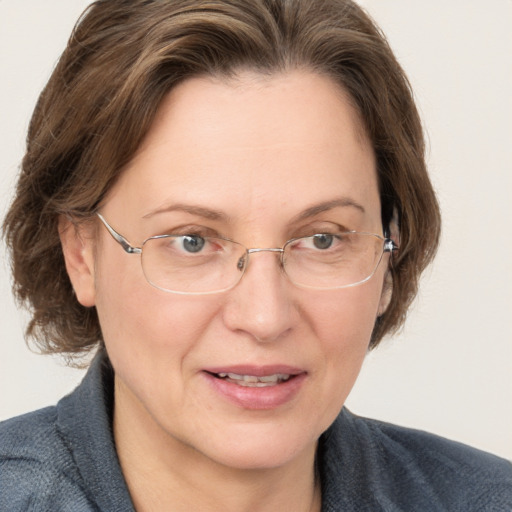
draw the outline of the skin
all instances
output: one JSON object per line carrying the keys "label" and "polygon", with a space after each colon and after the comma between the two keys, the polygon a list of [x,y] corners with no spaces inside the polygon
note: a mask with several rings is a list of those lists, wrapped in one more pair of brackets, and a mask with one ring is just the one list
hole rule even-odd
{"label": "skin", "polygon": [[[317,440],[337,416],[356,379],[364,359],[375,319],[388,305],[383,286],[388,261],[386,255],[372,280],[348,289],[321,291],[295,287],[282,272],[275,254],[265,252],[252,255],[246,274],[236,288],[219,294],[194,296],[166,293],[149,285],[143,275],[139,256],[126,254],[103,227],[72,229],[62,219],[61,234],[67,268],[80,303],[97,308],[108,353],[116,372],[114,433],[121,464],[137,510],[194,510],[213,511],[320,510],[319,486],[314,477],[314,459]],[[168,94],[147,137],[102,206],[102,215],[135,246],[150,236],[169,232],[181,226],[200,226],[250,247],[281,247],[288,239],[343,227],[382,234],[380,204],[373,151],[364,136],[358,116],[342,90],[329,79],[303,70],[267,77],[241,71],[236,79],[191,78]],[[250,410],[231,403],[213,389],[203,371],[205,367],[239,364],[263,365],[284,364],[300,368],[306,375],[296,395],[283,405],[266,410]],[[314,206],[341,198],[360,205],[325,207],[303,219],[300,214]],[[210,219],[198,207],[222,214]],[[176,204],[187,205],[186,209],[166,210]]]}

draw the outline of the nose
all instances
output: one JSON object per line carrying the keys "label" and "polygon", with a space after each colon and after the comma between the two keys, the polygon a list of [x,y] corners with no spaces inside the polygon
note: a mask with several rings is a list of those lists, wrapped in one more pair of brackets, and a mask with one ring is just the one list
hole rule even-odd
{"label": "nose", "polygon": [[223,317],[225,325],[232,331],[247,335],[260,342],[267,342],[276,341],[291,331],[298,318],[298,313],[292,297],[293,291],[293,286],[285,275],[280,263],[280,257],[281,249],[250,249],[249,254],[249,259],[246,263],[247,267],[243,277],[236,287],[228,292],[228,297],[224,306]]}

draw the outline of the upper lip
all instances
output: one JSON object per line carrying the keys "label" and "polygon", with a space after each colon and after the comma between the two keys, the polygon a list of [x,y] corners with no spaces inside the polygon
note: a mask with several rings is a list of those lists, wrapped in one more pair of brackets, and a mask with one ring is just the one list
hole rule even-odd
{"label": "upper lip", "polygon": [[297,375],[307,372],[305,370],[294,366],[277,364],[279,365],[266,365],[262,366],[248,365],[239,365],[219,366],[206,368],[203,370],[211,374],[230,373],[240,375],[249,375],[259,377],[261,377],[278,374]]}

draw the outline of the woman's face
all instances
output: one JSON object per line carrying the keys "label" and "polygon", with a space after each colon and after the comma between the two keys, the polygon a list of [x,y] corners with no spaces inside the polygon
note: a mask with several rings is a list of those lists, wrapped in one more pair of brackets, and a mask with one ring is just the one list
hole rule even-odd
{"label": "woman's face", "polygon": [[[74,280],[78,298],[97,307],[106,346],[116,373],[116,408],[128,412],[160,447],[192,451],[196,456],[237,468],[274,468],[314,451],[317,439],[335,419],[355,381],[364,358],[376,316],[385,305],[381,299],[387,258],[368,282],[351,288],[322,291],[296,287],[282,272],[275,252],[252,253],[247,271],[237,287],[219,294],[189,296],[167,293],[148,284],[142,272],[140,256],[125,253],[104,228],[99,228],[95,248],[91,250],[90,279]],[[280,247],[291,238],[343,228],[382,234],[380,206],[374,156],[355,113],[343,92],[329,78],[298,71],[268,78],[244,72],[235,80],[189,79],[173,90],[162,103],[152,129],[106,200],[101,211],[110,224],[136,246],[152,235],[197,230],[233,239],[250,248]],[[294,378],[262,387],[219,379],[218,373],[260,376],[292,373]]]}

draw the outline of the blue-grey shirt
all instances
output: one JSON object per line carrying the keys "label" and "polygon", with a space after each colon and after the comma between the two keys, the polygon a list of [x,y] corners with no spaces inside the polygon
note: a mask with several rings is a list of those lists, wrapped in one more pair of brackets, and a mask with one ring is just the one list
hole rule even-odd
{"label": "blue-grey shirt", "polygon": [[[336,421],[320,439],[317,459],[322,488],[322,512],[377,511],[459,511],[463,512],[490,511],[512,511],[512,464],[497,457],[433,435],[355,416],[344,408]],[[0,512],[34,511],[105,512],[129,512],[134,510],[116,454],[111,427],[113,406],[113,371],[104,353],[99,352],[82,382],[74,392],[60,400],[57,405],[0,423]]]}

